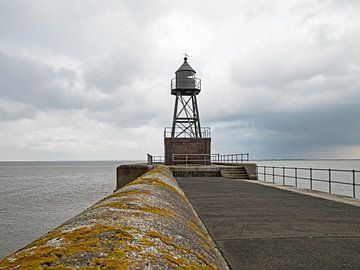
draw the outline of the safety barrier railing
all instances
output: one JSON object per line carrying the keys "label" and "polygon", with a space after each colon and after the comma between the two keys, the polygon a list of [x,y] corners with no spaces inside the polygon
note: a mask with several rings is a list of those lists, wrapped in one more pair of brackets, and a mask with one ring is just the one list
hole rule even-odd
{"label": "safety barrier railing", "polygon": [[202,164],[206,165],[211,163],[211,154],[172,154],[172,162],[178,164],[186,164],[184,165],[193,164]]}
{"label": "safety barrier railing", "polygon": [[239,154],[212,154],[212,156],[211,161],[214,163],[242,163],[246,161],[249,161],[249,153],[241,153]]}
{"label": "safety barrier railing", "polygon": [[[357,199],[357,189],[360,185],[357,181],[360,177],[360,171],[356,170],[334,169],[305,168],[301,167],[287,167],[265,166],[257,166],[257,176],[259,180],[266,182],[279,183],[283,185],[288,185],[296,187],[307,188],[311,190],[325,191],[331,194],[336,194],[350,196]],[[344,190],[344,186],[352,188],[349,190]],[[304,181],[308,183],[304,185]]]}
{"label": "safety barrier railing", "polygon": [[[175,164],[205,164],[205,165],[213,163],[217,163],[236,164],[245,162],[250,160],[249,157],[249,153],[233,154],[199,154],[181,153],[179,154],[172,154],[172,162]],[[149,165],[157,163],[164,163],[164,156],[155,156],[147,153],[147,160]]]}
{"label": "safety barrier railing", "polygon": [[158,164],[160,163],[164,163],[164,156],[156,156],[149,154],[147,154],[147,161],[148,165]]}

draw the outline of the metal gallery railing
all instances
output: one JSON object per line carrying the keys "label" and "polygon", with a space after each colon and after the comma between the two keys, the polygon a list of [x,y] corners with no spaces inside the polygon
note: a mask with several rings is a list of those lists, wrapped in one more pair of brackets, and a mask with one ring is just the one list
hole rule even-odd
{"label": "metal gallery railing", "polygon": [[[193,138],[189,135],[190,134],[186,132],[185,133],[183,129],[176,128],[174,132],[174,134],[172,134],[172,128],[170,127],[165,127],[164,130],[164,138],[171,138],[172,136],[176,138]],[[211,138],[211,128],[209,127],[202,127],[200,128],[201,138]]]}
{"label": "metal gallery railing", "polygon": [[189,79],[190,78],[183,79],[175,78],[171,79],[171,81],[170,86],[171,90],[180,89],[192,89],[201,90],[201,79],[199,78],[194,77]]}
{"label": "metal gallery railing", "polygon": [[[288,185],[296,187],[307,188],[311,190],[325,191],[331,194],[339,194],[349,196],[356,198],[357,196],[357,189],[360,185],[357,181],[360,177],[360,171],[356,170],[334,169],[305,168],[301,167],[287,167],[265,166],[257,166],[257,178],[265,182],[280,183],[283,185]],[[348,190],[344,191],[344,187],[350,187],[352,191]],[[306,184],[304,186],[304,180]],[[336,189],[334,193],[334,188]]]}

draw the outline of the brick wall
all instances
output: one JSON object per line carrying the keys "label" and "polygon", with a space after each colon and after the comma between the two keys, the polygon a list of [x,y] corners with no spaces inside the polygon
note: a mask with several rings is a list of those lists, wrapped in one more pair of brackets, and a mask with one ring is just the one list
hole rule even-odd
{"label": "brick wall", "polygon": [[[165,164],[178,164],[176,163],[184,164],[184,161],[179,161],[174,163],[172,160],[172,155],[177,153],[176,157],[178,160],[182,159],[182,160],[186,159],[186,154],[204,154],[211,155],[211,138],[164,138],[164,146],[165,154],[164,152],[165,160]],[[201,155],[197,156],[192,155],[187,157],[190,160],[196,160],[194,161],[190,161],[187,163],[192,163],[196,164],[203,163],[204,158],[205,157]],[[209,158],[207,155],[207,159]]]}

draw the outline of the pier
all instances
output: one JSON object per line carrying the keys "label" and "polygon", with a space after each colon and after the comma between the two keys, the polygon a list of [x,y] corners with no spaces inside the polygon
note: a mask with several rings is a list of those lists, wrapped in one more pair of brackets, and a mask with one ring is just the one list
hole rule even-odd
{"label": "pier", "polygon": [[255,172],[256,164],[247,164],[235,166],[221,165],[163,166],[142,164],[122,165],[117,168],[118,181],[115,193],[107,197],[46,235],[0,261],[0,269],[33,269],[60,268],[79,269],[83,267],[90,269],[105,267],[113,269],[186,269],[360,269],[360,210],[358,200],[314,191],[305,191],[256,180],[233,178],[241,174],[244,178]]}
{"label": "pier", "polygon": [[191,202],[231,269],[360,269],[360,208],[355,206],[305,195],[298,193],[257,184],[258,180],[253,182],[236,179],[229,179],[221,177],[177,177],[177,181]]}

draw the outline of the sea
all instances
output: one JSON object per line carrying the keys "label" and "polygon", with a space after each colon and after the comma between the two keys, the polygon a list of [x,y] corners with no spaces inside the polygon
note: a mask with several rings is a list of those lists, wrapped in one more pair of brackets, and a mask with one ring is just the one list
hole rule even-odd
{"label": "sea", "polygon": [[[12,253],[43,235],[78,214],[114,191],[116,182],[116,167],[122,164],[132,163],[141,161],[53,161],[49,162],[0,162],[0,259]],[[251,162],[255,162],[260,166],[296,167],[309,168],[359,170],[356,176],[358,185],[360,182],[360,160],[259,160]],[[351,185],[334,185],[332,187],[334,193],[352,196]],[[313,188],[327,192],[328,188],[327,183],[313,183]],[[342,172],[340,178],[351,183],[351,173]],[[305,180],[298,180],[298,186],[308,188],[309,182]],[[314,177],[327,177],[327,170],[317,175],[314,171]],[[294,184],[294,179],[290,177],[285,181],[288,186]],[[283,182],[283,177],[274,177],[274,181],[279,183]],[[299,170],[298,175],[305,177],[308,172]],[[357,187],[356,195],[360,199],[360,187]],[[272,182],[272,176],[267,176],[266,180]],[[281,169],[275,169],[275,174],[281,173]],[[289,169],[286,174],[290,176],[293,172]],[[272,173],[272,169],[267,169],[266,173]],[[331,176],[336,177],[336,171]]]}
{"label": "sea", "polygon": [[12,253],[38,238],[78,214],[114,191],[116,184],[116,167],[121,164],[134,163],[134,161],[56,161],[52,162],[0,162],[0,259]]}

